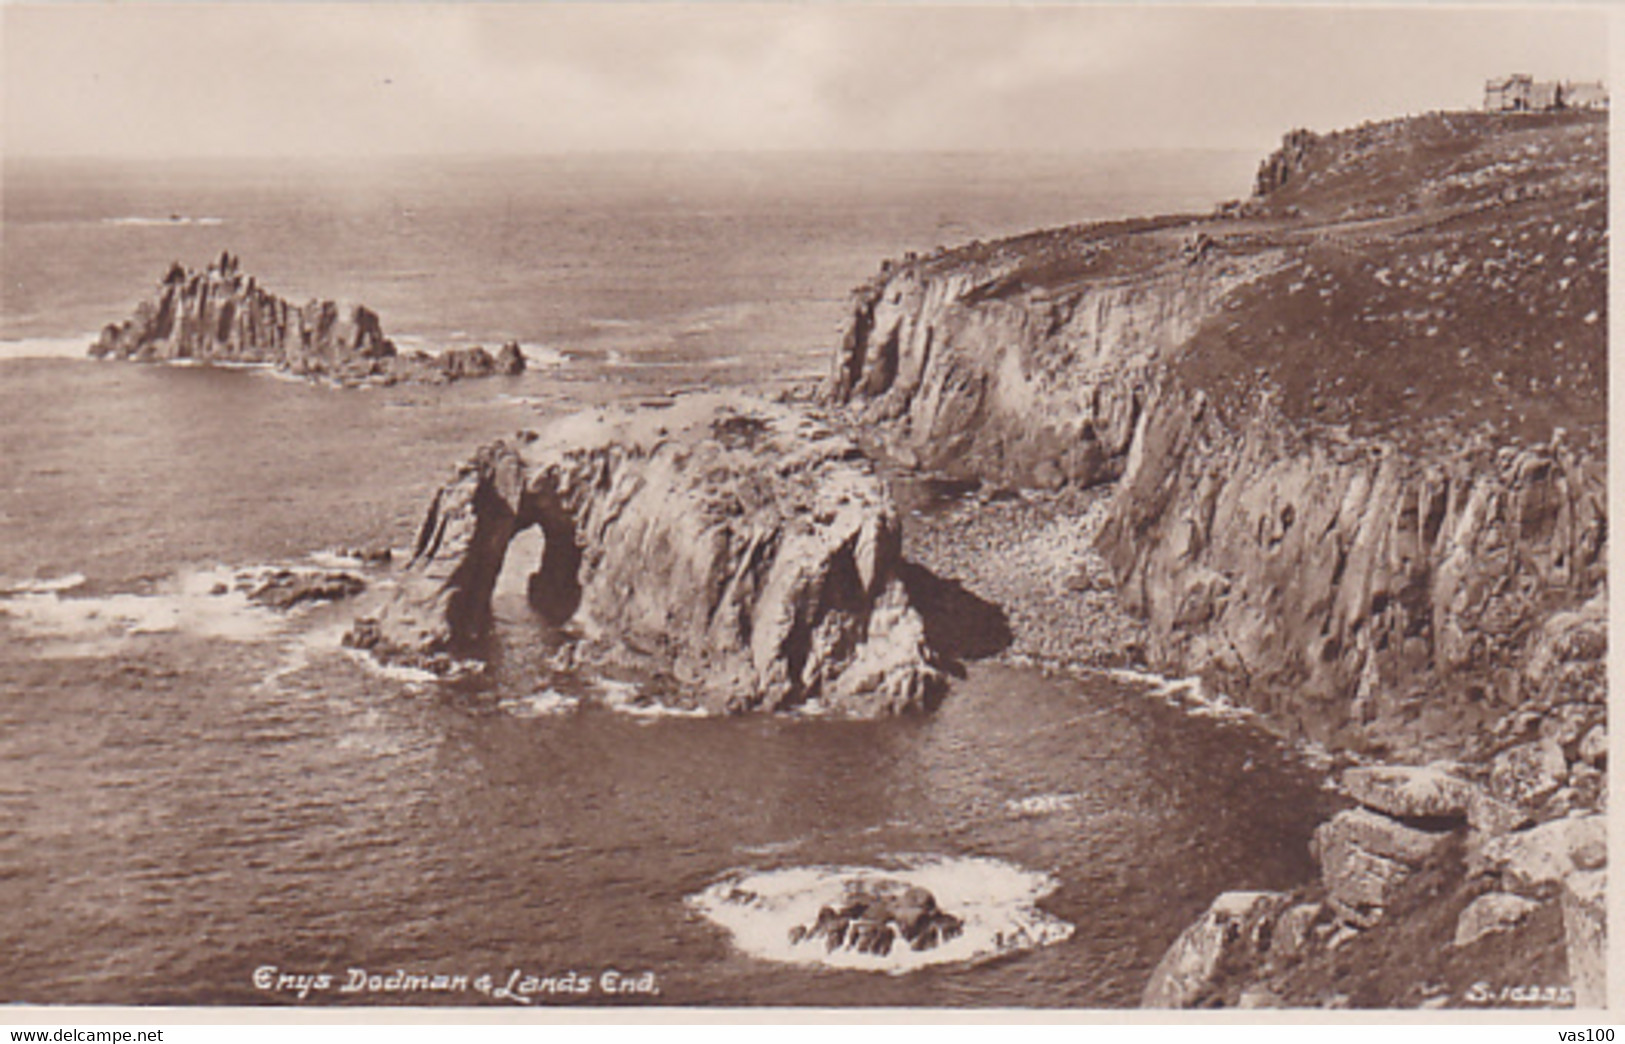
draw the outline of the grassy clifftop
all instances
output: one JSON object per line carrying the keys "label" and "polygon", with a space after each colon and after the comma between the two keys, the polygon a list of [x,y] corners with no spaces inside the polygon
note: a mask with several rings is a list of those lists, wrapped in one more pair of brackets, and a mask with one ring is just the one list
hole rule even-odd
{"label": "grassy clifftop", "polygon": [[1600,437],[1606,425],[1607,183],[1605,117],[1594,114],[1519,116],[1456,113],[1378,124],[1296,143],[1264,168],[1285,168],[1283,181],[1242,209],[1249,217],[1204,226],[1216,250],[1276,252],[1272,271],[1232,295],[1187,344],[1175,372],[1227,404],[1272,390],[1287,417],[1411,441],[1436,437],[1440,427],[1480,431],[1498,440],[1543,441],[1558,426],[1581,438]]}

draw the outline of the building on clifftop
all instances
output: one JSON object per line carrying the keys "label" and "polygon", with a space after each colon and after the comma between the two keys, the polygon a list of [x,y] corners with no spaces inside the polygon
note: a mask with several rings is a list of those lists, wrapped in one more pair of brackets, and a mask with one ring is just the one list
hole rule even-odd
{"label": "building on clifftop", "polygon": [[1608,92],[1602,81],[1580,82],[1536,81],[1528,74],[1514,74],[1509,76],[1488,80],[1485,85],[1484,110],[1491,112],[1545,112],[1566,109],[1608,109]]}

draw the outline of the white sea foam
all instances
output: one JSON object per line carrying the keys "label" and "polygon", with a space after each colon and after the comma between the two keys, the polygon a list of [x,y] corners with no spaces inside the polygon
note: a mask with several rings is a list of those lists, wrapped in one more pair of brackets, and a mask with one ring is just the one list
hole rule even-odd
{"label": "white sea foam", "polygon": [[571,357],[565,352],[559,349],[544,345],[522,342],[520,346],[529,366],[539,366],[552,367],[561,366],[571,361]]}
{"label": "white sea foam", "polygon": [[1045,815],[1069,810],[1075,807],[1081,799],[1081,795],[1074,793],[1047,793],[1009,800],[1004,803],[1005,810],[1013,815],[1024,817]]}
{"label": "white sea foam", "polygon": [[318,551],[307,555],[308,559],[317,566],[330,569],[356,569],[361,568],[365,565],[359,558],[352,556],[330,551]]}
{"label": "white sea foam", "polygon": [[0,598],[0,613],[8,617],[17,631],[31,637],[68,643],[76,653],[120,646],[129,640],[153,635],[181,633],[204,637],[243,641],[259,640],[277,631],[283,623],[276,614],[249,601],[246,593],[232,586],[237,574],[225,568],[187,571],[162,583],[152,592],[80,596],[71,594],[80,584],[58,589],[15,593]]}
{"label": "white sea foam", "polygon": [[34,338],[0,341],[0,360],[23,359],[89,359],[88,349],[98,338],[98,334],[87,334],[74,337],[56,338]]}
{"label": "white sea foam", "polygon": [[51,643],[50,652],[60,655],[86,655],[114,650],[147,636],[174,634],[246,642],[259,641],[286,631],[290,621],[313,609],[312,603],[298,604],[283,612],[250,601],[249,590],[272,573],[285,570],[309,575],[321,571],[309,566],[264,565],[237,569],[221,566],[187,569],[154,584],[150,590],[84,595],[85,576],[76,573],[61,577],[27,581],[0,586],[0,613],[17,633]]}
{"label": "white sea foam", "polygon": [[86,577],[80,573],[73,573],[62,577],[9,582],[0,587],[0,597],[23,594],[45,594],[62,592],[82,586],[86,581]]}
{"label": "white sea foam", "polygon": [[[936,964],[978,962],[1063,941],[1073,933],[1074,926],[1039,909],[1036,904],[1059,886],[1054,877],[988,857],[914,857],[901,860],[897,869],[842,866],[810,866],[767,871],[742,870],[730,874],[687,900],[692,908],[731,934],[734,945],[749,955],[765,960],[902,974]],[[878,878],[929,889],[943,911],[963,920],[963,934],[920,953],[900,944],[885,955],[866,954],[843,948],[830,952],[821,938],[790,943],[790,930],[814,924],[822,907],[840,905],[848,884]]]}
{"label": "white sea foam", "polygon": [[580,697],[560,692],[553,689],[546,689],[526,696],[505,698],[499,704],[499,708],[515,718],[525,719],[560,716],[575,711],[580,705]]}
{"label": "white sea foam", "polygon": [[354,662],[373,675],[414,688],[440,681],[440,677],[434,673],[423,669],[400,665],[382,663],[366,651],[347,648],[341,650]]}
{"label": "white sea foam", "polygon": [[1117,681],[1148,686],[1154,688],[1159,688],[1169,684],[1169,679],[1161,675],[1146,671],[1140,671],[1128,668],[1106,668],[1102,673]]}
{"label": "white sea foam", "polygon": [[699,359],[674,358],[656,355],[647,357],[630,358],[623,352],[617,349],[611,349],[605,354],[604,365],[609,368],[622,369],[670,369],[679,368],[687,370],[724,368],[742,365],[744,361],[742,357],[735,355],[711,357]]}
{"label": "white sea foam", "polygon": [[737,845],[736,850],[743,854],[754,856],[765,856],[776,855],[793,850],[805,844],[805,839],[798,838],[784,841],[772,842],[750,845]]}
{"label": "white sea foam", "polygon": [[136,216],[124,216],[103,218],[101,223],[119,226],[152,227],[176,227],[199,226],[211,227],[223,225],[225,219],[218,217],[195,217],[173,215],[166,217]]}
{"label": "white sea foam", "polygon": [[609,679],[595,679],[592,684],[595,693],[605,706],[617,712],[636,717],[648,719],[675,717],[706,717],[706,712],[700,709],[671,707],[646,694],[637,684]]}

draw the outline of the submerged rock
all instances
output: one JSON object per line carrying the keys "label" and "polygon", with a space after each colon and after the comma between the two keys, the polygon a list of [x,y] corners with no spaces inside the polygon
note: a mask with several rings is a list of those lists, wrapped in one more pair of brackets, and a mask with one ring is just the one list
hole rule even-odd
{"label": "submerged rock", "polygon": [[265,574],[240,579],[235,586],[245,592],[249,601],[270,608],[286,610],[302,603],[340,600],[357,594],[366,587],[366,581],[349,572],[278,569]]}
{"label": "submerged rock", "polygon": [[1409,818],[1460,818],[1467,814],[1473,788],[1471,784],[1440,768],[1408,766],[1370,766],[1347,769],[1341,776],[1339,785],[1353,798],[1369,808],[1387,815]]}
{"label": "submerged rock", "polygon": [[436,657],[479,656],[491,622],[490,595],[512,537],[533,525],[543,531],[546,549],[529,585],[531,604],[578,641],[580,657],[649,669],[674,681],[670,700],[715,711],[780,710],[815,702],[835,712],[862,716],[928,708],[946,684],[901,577],[900,522],[886,486],[855,446],[808,413],[739,396],[706,395],[682,398],[666,410],[593,410],[560,419],[543,432],[489,445],[478,452],[432,500],[396,598],[377,619],[359,621],[348,642],[387,660],[420,663]]}
{"label": "submerged rock", "polygon": [[842,903],[836,907],[822,907],[813,925],[793,927],[788,934],[791,944],[821,940],[828,951],[845,948],[860,953],[887,956],[895,945],[905,945],[917,952],[930,950],[959,936],[963,930],[963,920],[941,910],[931,892],[921,887],[890,879],[867,879],[849,883]]}

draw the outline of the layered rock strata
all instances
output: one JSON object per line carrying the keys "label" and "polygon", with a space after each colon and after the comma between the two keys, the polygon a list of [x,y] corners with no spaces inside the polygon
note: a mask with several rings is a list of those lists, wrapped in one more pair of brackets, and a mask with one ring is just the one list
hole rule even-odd
{"label": "layered rock strata", "polygon": [[1450,114],[1372,125],[1333,135],[1290,134],[1281,153],[1263,166],[1254,200],[1221,216],[1156,218],[1063,229],[891,263],[854,294],[850,324],[821,392],[879,448],[904,463],[1001,485],[1083,485],[1119,479],[1100,542],[1125,606],[1148,622],[1147,665],[1167,674],[1194,674],[1303,739],[1403,757],[1463,755],[1477,730],[1518,705],[1601,700],[1598,648],[1548,640],[1550,624],[1603,592],[1606,531],[1606,124],[1578,115],[1517,120],[1480,114]]}
{"label": "layered rock strata", "polygon": [[225,252],[200,273],[173,263],[150,299],[142,301],[131,318],[106,326],[89,351],[90,356],[148,362],[191,361],[228,364],[267,364],[297,375],[345,384],[452,381],[463,377],[519,374],[525,369],[525,357],[516,342],[504,346],[495,356],[481,347],[449,350],[438,356],[420,352],[401,354],[384,334],[378,315],[362,305],[342,306],[330,300],[314,300],[299,306],[266,290],[254,277],[243,274],[238,257]]}
{"label": "layered rock strata", "polygon": [[545,551],[530,584],[531,602],[546,619],[566,629],[579,657],[632,664],[667,678],[665,702],[722,712],[810,707],[861,717],[927,708],[941,695],[945,680],[901,576],[900,522],[887,488],[854,444],[806,412],[737,396],[683,397],[667,409],[590,411],[564,418],[543,431],[485,446],[433,497],[395,599],[378,618],[360,621],[346,641],[384,659],[444,670],[461,657],[478,656],[491,621],[490,595],[513,535],[534,525],[545,535]]}

